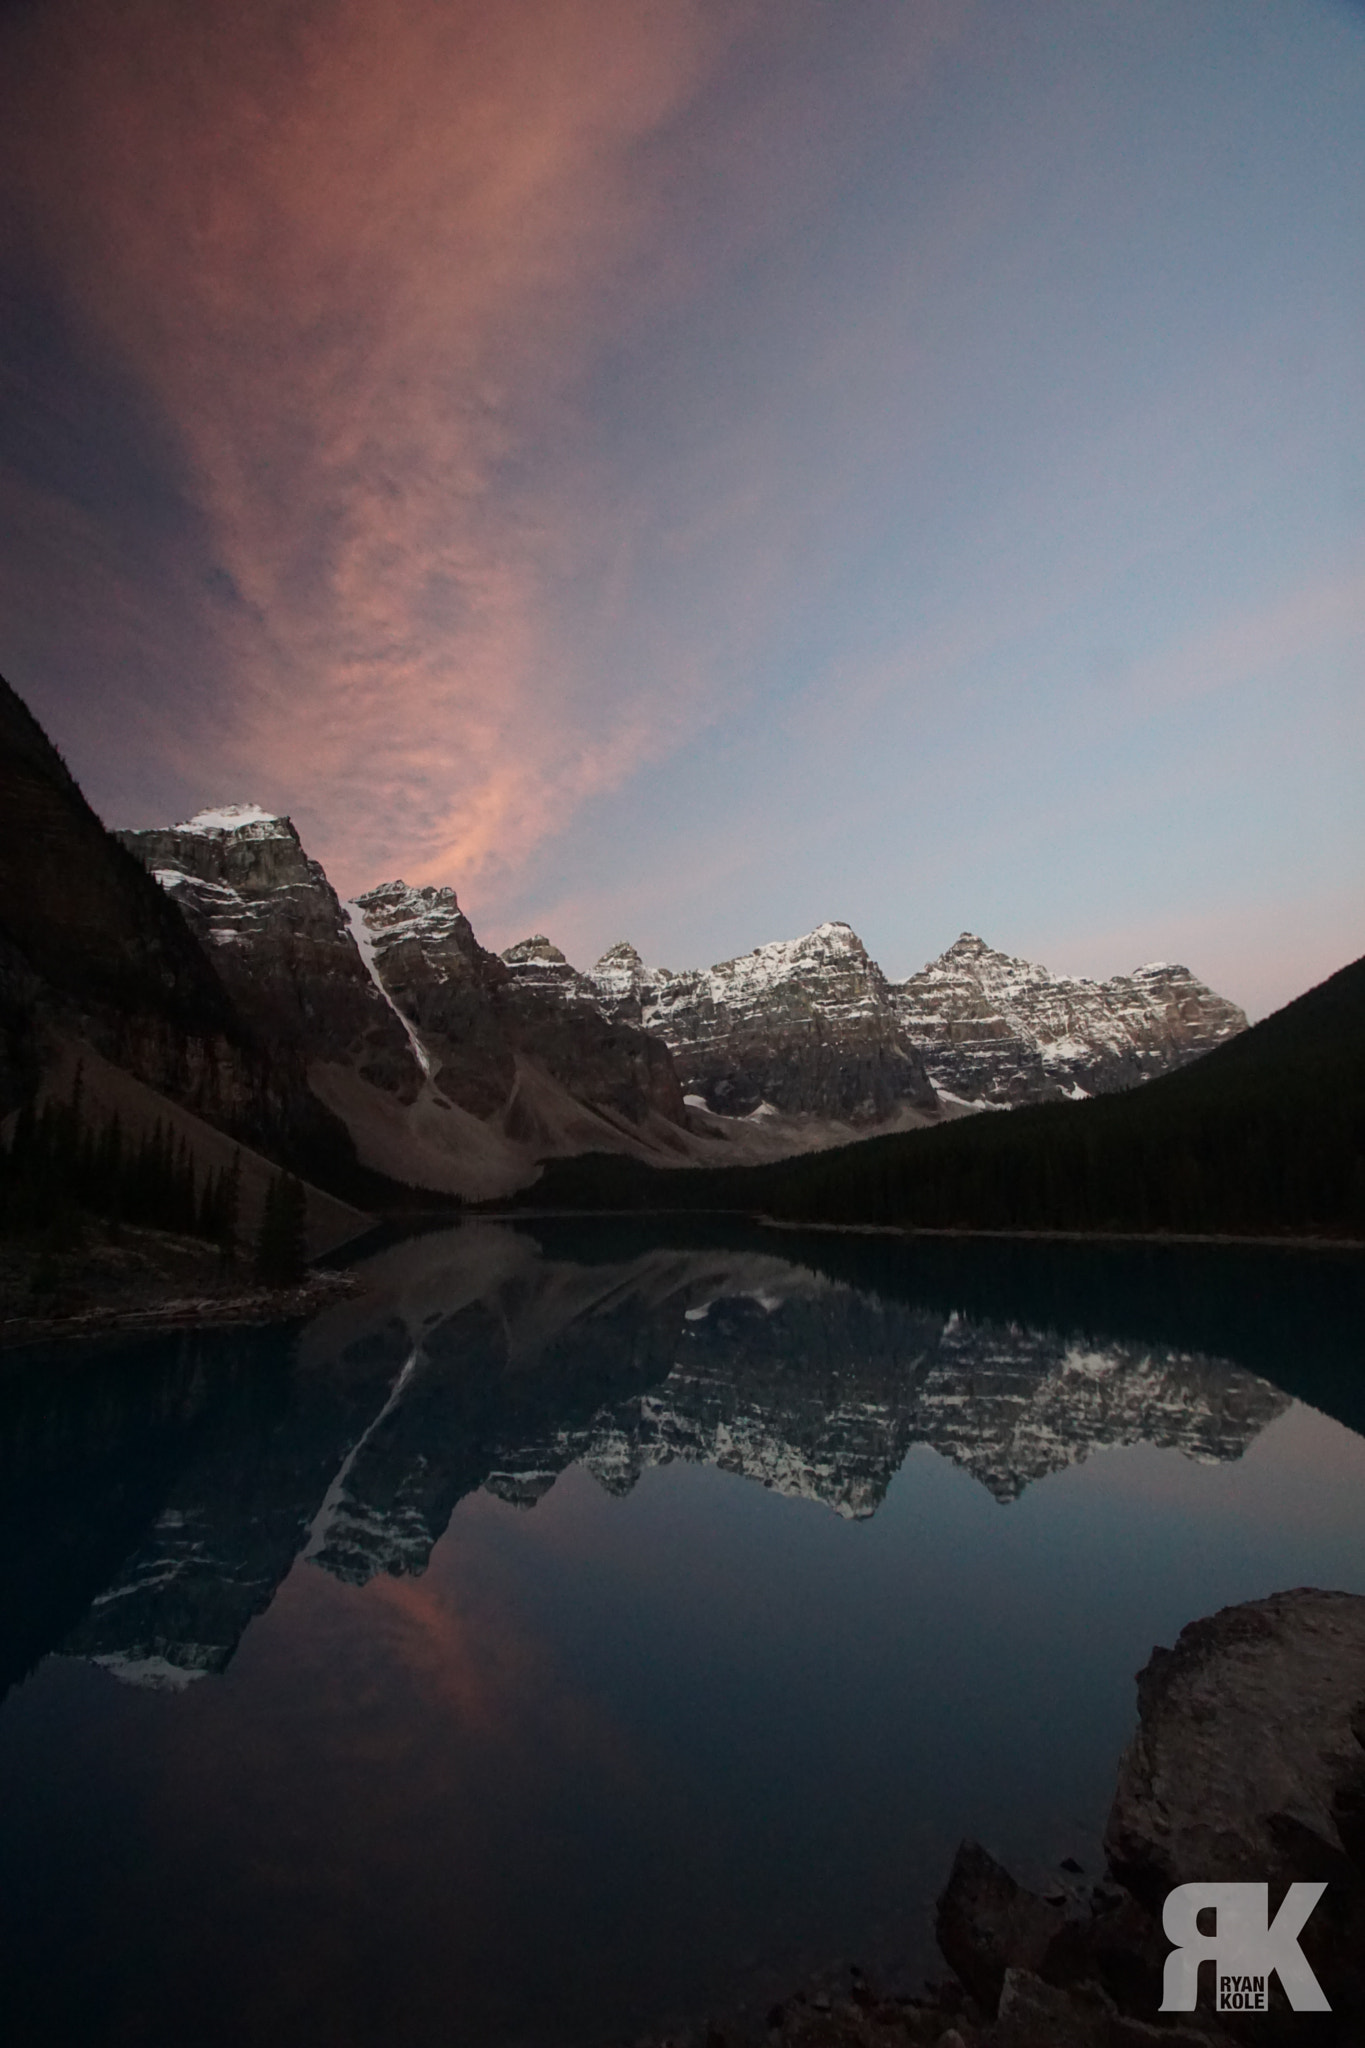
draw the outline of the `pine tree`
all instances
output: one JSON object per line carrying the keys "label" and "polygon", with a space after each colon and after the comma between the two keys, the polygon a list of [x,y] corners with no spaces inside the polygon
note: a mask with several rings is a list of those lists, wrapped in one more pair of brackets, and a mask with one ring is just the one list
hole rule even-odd
{"label": "pine tree", "polygon": [[226,1266],[236,1258],[240,1213],[241,1165],[240,1149],[235,1149],[232,1164],[221,1182],[217,1237],[222,1261]]}
{"label": "pine tree", "polygon": [[269,1184],[256,1245],[255,1269],[258,1279],[270,1286],[292,1285],[302,1277],[305,1261],[306,1197],[302,1182],[292,1175],[276,1173]]}

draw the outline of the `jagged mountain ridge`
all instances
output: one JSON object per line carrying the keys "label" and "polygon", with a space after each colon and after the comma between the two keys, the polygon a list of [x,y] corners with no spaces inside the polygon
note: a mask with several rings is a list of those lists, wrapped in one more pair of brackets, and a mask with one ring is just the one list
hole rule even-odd
{"label": "jagged mountain ridge", "polygon": [[686,1160],[685,1109],[668,1050],[657,1036],[607,1018],[594,1002],[568,1008],[521,984],[507,966],[479,945],[452,890],[392,882],[343,905],[321,866],[307,855],[292,821],[249,804],[217,806],[175,826],[121,833],[120,842],[149,870],[209,954],[238,1009],[260,1037],[285,1046],[305,1063],[313,1094],[346,1125],[363,1165],[396,1179],[479,1199],[506,1194],[534,1179],[540,1159],[557,1153],[624,1150],[644,1159]]}
{"label": "jagged mountain ridge", "polygon": [[908,1035],[922,1048],[936,1087],[964,1099],[1009,1104],[1111,1092],[1175,1068],[1248,1027],[1244,1012],[1199,982],[1185,967],[1157,961],[1102,983],[1062,975],[992,949],[972,933],[964,933],[937,960],[892,988],[892,1000]]}
{"label": "jagged mountain ridge", "polygon": [[881,1122],[904,1108],[932,1117],[940,1106],[921,1056],[905,1035],[881,971],[847,923],[829,921],[798,940],[772,942],[699,973],[647,975],[633,948],[614,947],[587,977],[608,1014],[631,1017],[660,1034],[671,1048],[685,1089],[715,1113],[746,1117],[768,1106],[781,1112],[842,1118],[855,1125]]}
{"label": "jagged mountain ridge", "polygon": [[1064,976],[997,952],[968,933],[917,975],[891,983],[848,924],[834,920],[795,940],[770,942],[702,972],[649,971],[632,945],[616,944],[585,974],[540,933],[496,956],[480,945],[452,890],[387,882],[344,906],[290,823],[251,806],[222,806],[175,827],[119,835],[175,900],[255,1029],[306,1053],[317,1095],[346,1122],[365,1162],[399,1177],[482,1197],[524,1186],[541,1158],[621,1148],[664,1164],[716,1157],[714,1141],[761,1123],[769,1155],[936,1120],[945,1113],[1109,1092],[1181,1064],[1245,1026],[1244,1015],[1181,968],[1158,964],[1101,984]]}
{"label": "jagged mountain ridge", "polygon": [[518,1054],[537,1063],[561,1086],[598,1111],[638,1128],[652,1115],[682,1125],[682,1093],[664,1044],[634,1024],[608,1019],[594,1002],[566,1005],[479,945],[451,890],[393,882],[355,899],[373,971],[436,1065],[436,1080],[461,1105],[482,1116],[501,1108],[526,1135],[532,1136],[530,1106],[519,1102]]}
{"label": "jagged mountain ridge", "polygon": [[765,1104],[794,1113],[823,1112],[863,1125],[882,1121],[898,1107],[933,1114],[946,1104],[999,1107],[1109,1092],[1173,1069],[1247,1027],[1245,1015],[1181,967],[1158,962],[1103,983],[1067,976],[996,951],[968,932],[916,975],[890,983],[847,923],[829,922],[797,940],[771,943],[703,971],[650,970],[630,943],[618,942],[582,975],[541,935],[502,956],[546,994],[578,1005],[595,998],[606,1013],[656,1030],[672,1049],[685,1090],[725,1115],[752,1115]]}
{"label": "jagged mountain ridge", "polygon": [[479,944],[452,891],[388,883],[345,906],[289,821],[251,805],[221,805],[177,826],[108,834],[45,736],[12,690],[0,686],[0,1113],[30,1095],[51,1058],[54,1020],[193,1111],[310,1171],[347,1175],[354,1157],[393,1178],[479,1197],[509,1193],[532,1179],[542,1158],[620,1149],[652,1162],[679,1164],[757,1159],[939,1118],[945,1108],[1026,1102],[1122,1087],[1181,1063],[1242,1028],[1246,1019],[1181,968],[1153,966],[1103,984],[1067,980],[963,937],[917,976],[891,984],[848,925],[836,921],[691,974],[647,969],[633,946],[618,944],[583,975],[542,935],[495,956]]}

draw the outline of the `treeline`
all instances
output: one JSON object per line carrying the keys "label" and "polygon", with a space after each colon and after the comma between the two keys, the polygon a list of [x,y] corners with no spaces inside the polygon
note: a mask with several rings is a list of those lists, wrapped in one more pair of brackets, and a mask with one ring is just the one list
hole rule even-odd
{"label": "treeline", "polygon": [[767,1189],[768,1212],[781,1217],[926,1228],[1199,1234],[1365,1234],[1365,1149],[1350,1131],[1320,1116],[1306,1129],[1292,1101],[1143,1104],[1128,1096],[1081,1105],[1061,1105],[980,1118],[909,1137],[891,1138],[791,1162]]}
{"label": "treeline", "polygon": [[581,1207],[735,1209],[793,1220],[927,1229],[1205,1234],[1365,1236],[1365,961],[1360,961],[1191,1066],[1118,1096],[972,1117],[927,1131],[897,1134],[752,1169],[660,1172],[606,1159],[556,1162],[527,1197],[530,1203]]}
{"label": "treeline", "polygon": [[126,1129],[117,1111],[103,1117],[88,1114],[81,1070],[78,1065],[70,1099],[28,1103],[19,1111],[8,1146],[0,1145],[0,1233],[14,1235],[52,1229],[84,1214],[112,1223],[146,1226],[200,1239],[218,1249],[225,1266],[249,1253],[256,1276],[270,1284],[287,1284],[301,1275],[305,1262],[306,1193],[300,1179],[278,1171],[268,1186],[263,1216],[250,1247],[241,1238],[242,1172],[240,1152],[235,1151],[230,1165],[200,1170],[187,1139],[161,1120],[135,1131]]}

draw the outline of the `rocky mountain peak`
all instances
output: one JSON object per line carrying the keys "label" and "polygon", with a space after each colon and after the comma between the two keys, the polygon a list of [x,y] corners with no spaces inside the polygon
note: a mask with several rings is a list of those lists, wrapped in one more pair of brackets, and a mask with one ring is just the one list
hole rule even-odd
{"label": "rocky mountain peak", "polygon": [[588,972],[588,979],[604,1012],[614,1021],[625,1021],[638,1025],[643,1022],[645,1008],[658,984],[672,977],[648,969],[637,949],[629,941],[621,941],[608,948]]}
{"label": "rocky mountain peak", "polygon": [[892,999],[908,1035],[925,1048],[930,1071],[941,1092],[969,1100],[1007,1104],[1113,1091],[1177,1066],[1246,1027],[1245,1015],[1181,967],[1159,962],[1102,983],[1065,975],[994,949],[972,933],[964,933],[940,957],[892,989]]}
{"label": "rocky mountain peak", "polygon": [[390,880],[343,906],[320,865],[309,858],[291,821],[253,804],[222,804],[171,828],[120,835],[209,947],[231,994],[263,1040],[302,1055],[312,1090],[350,1128],[364,1164],[417,1183],[483,1192],[524,1179],[545,1150],[623,1144],[676,1155],[685,1112],[667,1047],[641,1032],[613,1026],[597,1007],[591,986],[542,934],[511,950],[507,963],[480,946],[452,888]]}
{"label": "rocky mountain peak", "polygon": [[461,910],[454,889],[429,885],[415,887],[398,880],[372,888],[354,901],[377,947],[387,952],[396,942],[408,937],[440,945],[453,945],[463,957],[479,950],[469,921]]}
{"label": "rocky mountain peak", "polygon": [[[748,1003],[764,992],[786,985],[822,1014],[887,1007],[887,986],[880,970],[871,960],[860,938],[845,922],[827,922],[795,940],[770,942],[713,967],[699,979],[711,1000],[729,1006]],[[679,975],[674,981],[670,996],[691,978]]]}
{"label": "rocky mountain peak", "polygon": [[378,982],[412,1033],[440,1096],[478,1118],[500,1117],[503,1138],[525,1145],[557,1145],[555,1119],[564,1116],[601,1147],[622,1127],[584,1118],[582,1112],[608,1110],[635,1133],[658,1113],[672,1126],[682,1119],[681,1095],[665,1047],[640,1033],[613,1029],[596,1005],[591,986],[541,933],[497,956],[480,946],[451,889],[428,886],[413,888],[399,881],[366,893],[354,905],[364,929],[358,936]]}
{"label": "rocky mountain peak", "polygon": [[633,949],[617,948],[593,975],[599,998],[612,1015],[628,1015],[661,1034],[673,1052],[686,1090],[723,1115],[750,1115],[765,1105],[795,1114],[807,1113],[858,1123],[874,1122],[907,1106],[932,1113],[937,1102],[918,1055],[906,1045],[883,975],[852,928],[844,921],[828,921],[796,939],[768,943],[697,973],[647,975]]}
{"label": "rocky mountain peak", "polygon": [[543,934],[536,934],[506,949],[500,957],[510,972],[515,986],[532,993],[568,1000],[596,1003],[596,991],[591,981],[572,967],[563,952]]}
{"label": "rocky mountain peak", "polygon": [[119,833],[120,840],[163,880],[167,872],[180,874],[210,885],[225,885],[245,897],[267,896],[290,886],[335,896],[320,865],[308,857],[290,817],[270,813],[253,804],[223,804],[201,811],[192,818],[169,827]]}
{"label": "rocky mountain peak", "polygon": [[292,1047],[309,1058],[350,1063],[376,1084],[410,1100],[422,1076],[404,1028],[373,980],[356,944],[346,912],[320,864],[309,857],[291,820],[248,803],[214,806],[175,826],[118,833],[121,843],[149,869],[207,949],[235,1002],[265,1043]]}
{"label": "rocky mountain peak", "polygon": [[976,961],[985,956],[1002,959],[1007,956],[997,954],[982,938],[965,929],[940,958],[944,961]]}
{"label": "rocky mountain peak", "polygon": [[590,978],[596,983],[603,985],[618,983],[632,987],[649,986],[654,978],[634,944],[623,940],[615,943],[602,954],[589,971]]}
{"label": "rocky mountain peak", "polygon": [[921,970],[922,975],[967,976],[984,985],[1013,984],[1033,980],[1053,981],[1057,979],[1048,968],[1005,953],[973,933],[963,932],[944,953]]}
{"label": "rocky mountain peak", "polygon": [[[546,993],[590,993],[611,1020],[640,1024],[662,1036],[676,1057],[686,1092],[728,1115],[750,1115],[763,1104],[866,1123],[911,1108],[933,1112],[942,1105],[993,1106],[1076,1097],[1128,1086],[1186,1061],[1246,1027],[1244,1014],[1180,966],[1158,961],[1104,983],[1064,975],[997,949],[975,932],[964,930],[942,955],[902,983],[890,984],[849,923],[830,919],[797,939],[768,942],[704,970],[675,974],[647,968],[634,945],[619,941],[581,978],[543,938],[515,948]],[[824,1078],[814,1081],[813,1058]]]}
{"label": "rocky mountain peak", "polygon": [[817,944],[821,950],[834,949],[867,958],[866,948],[857,934],[847,922],[842,920],[834,920],[821,923],[799,943],[809,948]]}

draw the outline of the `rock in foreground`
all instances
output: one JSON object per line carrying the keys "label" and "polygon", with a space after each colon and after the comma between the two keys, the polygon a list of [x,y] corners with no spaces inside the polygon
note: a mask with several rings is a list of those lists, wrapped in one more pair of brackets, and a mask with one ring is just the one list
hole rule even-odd
{"label": "rock in foreground", "polygon": [[[764,2035],[713,2026],[696,2037],[698,2048],[729,2048],[762,2037],[774,2048],[1287,2048],[1310,2039],[1316,2048],[1358,2048],[1365,2039],[1365,1596],[1300,1588],[1224,1610],[1186,1626],[1173,1649],[1157,1648],[1138,1678],[1139,1729],[1123,1758],[1106,1834],[1108,1876],[1089,1892],[1069,1882],[1044,1898],[1019,1885],[979,1844],[963,1843],[937,1910],[938,1944],[959,1978],[917,2000],[882,1998],[855,1970],[843,1986],[801,1993],[769,2014]],[[1272,1917],[1289,1882],[1317,1880],[1328,1886],[1301,1935],[1302,1948],[1331,2006],[1330,2014],[1295,2013],[1274,1980],[1265,2015],[1215,2015],[1207,1964],[1196,2013],[1161,2015],[1163,1967],[1171,1946],[1160,1926],[1164,1897],[1179,1883],[1267,1882]]]}

